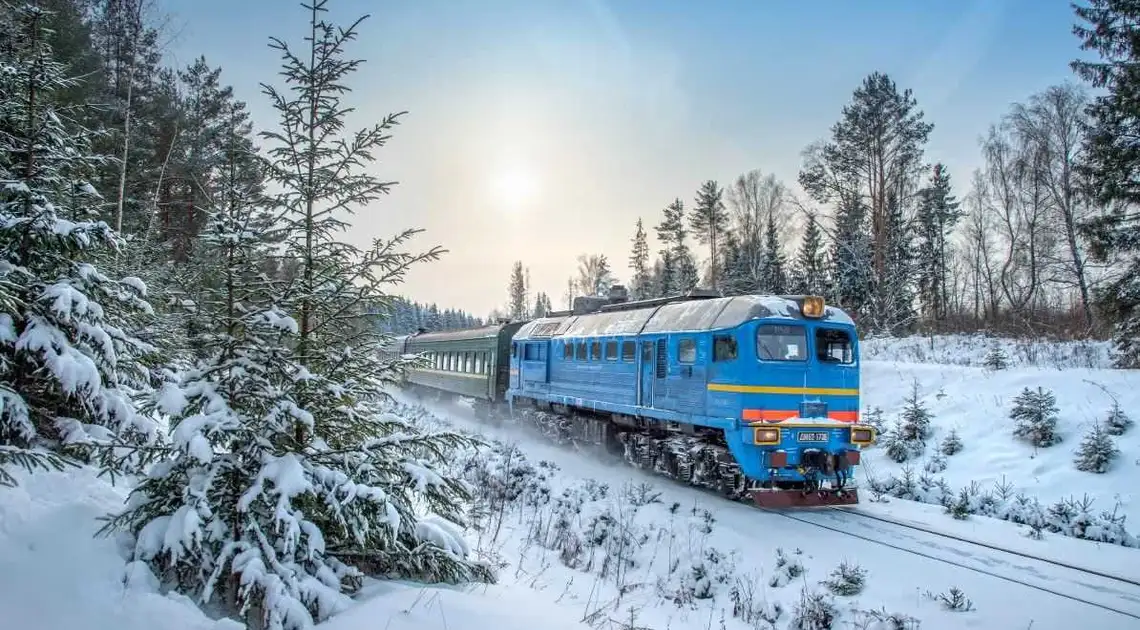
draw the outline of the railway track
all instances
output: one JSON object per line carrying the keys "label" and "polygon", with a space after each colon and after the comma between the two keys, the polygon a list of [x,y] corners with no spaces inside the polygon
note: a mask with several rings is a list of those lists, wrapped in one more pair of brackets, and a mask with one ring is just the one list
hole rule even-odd
{"label": "railway track", "polygon": [[[583,443],[566,431],[565,418],[558,418],[559,426],[544,424],[552,416],[528,414],[510,419],[481,417],[477,412],[477,421],[499,426],[510,425],[561,447],[569,447],[578,453],[606,460],[622,459],[630,467],[721,498],[746,505],[761,512],[827,530],[877,545],[984,575],[1135,620],[1140,622],[1140,580],[1017,551],[866,512],[856,507],[837,506],[781,511],[758,506],[739,494],[725,495],[722,484],[701,482],[693,478],[678,479],[659,469],[659,463],[627,450],[623,459],[593,443]],[[960,545],[982,550],[980,554],[968,553]],[[960,546],[937,544],[934,540],[950,541]]]}
{"label": "railway track", "polygon": [[[808,511],[786,512],[757,507],[760,511],[828,530],[867,542],[954,566],[1140,621],[1140,580],[1112,574],[1048,558],[1041,557],[954,535],[845,507],[828,507]],[[977,555],[963,551],[961,544],[983,550],[983,554]],[[939,544],[932,541],[931,537],[951,541],[958,546]],[[869,527],[853,525],[860,520],[876,524]]]}

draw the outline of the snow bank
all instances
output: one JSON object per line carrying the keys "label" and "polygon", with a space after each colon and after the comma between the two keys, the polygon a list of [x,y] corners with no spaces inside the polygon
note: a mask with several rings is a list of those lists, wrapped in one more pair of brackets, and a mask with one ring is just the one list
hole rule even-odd
{"label": "snow bank", "polygon": [[[1059,369],[1027,367],[993,371],[978,367],[870,360],[863,363],[861,388],[864,410],[880,407],[889,426],[898,416],[914,380],[918,381],[921,400],[932,414],[933,431],[924,456],[900,465],[888,459],[881,448],[873,448],[865,454],[861,481],[868,475],[878,477],[900,474],[904,466],[911,466],[916,474],[921,473],[948,432],[956,429],[965,449],[945,459],[947,468],[933,475],[943,477],[955,491],[976,481],[984,491],[1003,481],[1047,505],[1069,498],[1081,499],[1086,495],[1095,501],[1094,511],[1112,511],[1119,502],[1120,514],[1127,515],[1126,527],[1135,534],[1140,531],[1140,500],[1135,482],[1140,476],[1140,376],[1136,371],[1079,368]],[[1050,447],[1037,449],[1013,438],[1013,422],[1009,417],[1013,399],[1025,388],[1052,390],[1060,411],[1057,428],[1063,442]],[[1105,421],[1115,395],[1124,411],[1139,423],[1114,440],[1121,453],[1104,475],[1080,471],[1074,466],[1074,453],[1087,430],[1097,421]]]}
{"label": "snow bank", "polygon": [[1111,343],[1102,341],[1051,341],[1043,339],[1015,339],[990,337],[982,334],[967,335],[946,335],[867,338],[860,343],[862,360],[936,364],[979,367],[984,365],[987,355],[996,347],[1001,349],[1011,367],[1037,367],[1057,369],[1078,368],[1111,369]]}
{"label": "snow bank", "polygon": [[12,470],[20,485],[15,488],[0,488],[0,627],[13,630],[223,630],[241,630],[241,623],[210,620],[187,598],[159,594],[155,577],[141,565],[127,566],[117,539],[93,536],[102,523],[95,519],[121,507],[127,491],[110,485],[87,467],[59,472],[38,472],[31,476],[20,470]]}

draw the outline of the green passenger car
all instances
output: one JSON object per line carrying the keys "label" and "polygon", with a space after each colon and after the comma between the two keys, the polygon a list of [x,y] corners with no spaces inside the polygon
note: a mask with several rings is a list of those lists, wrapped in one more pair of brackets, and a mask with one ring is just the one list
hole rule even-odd
{"label": "green passenger car", "polygon": [[406,381],[414,385],[493,402],[504,400],[509,377],[509,357],[511,337],[524,322],[514,322],[458,331],[420,333],[395,340],[396,353],[420,355],[427,361],[427,366],[407,371]]}

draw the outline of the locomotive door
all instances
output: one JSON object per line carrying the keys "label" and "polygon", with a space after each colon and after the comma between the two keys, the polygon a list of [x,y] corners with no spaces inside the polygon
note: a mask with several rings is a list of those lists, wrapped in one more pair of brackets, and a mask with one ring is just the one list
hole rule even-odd
{"label": "locomotive door", "polygon": [[639,376],[639,395],[638,405],[645,407],[653,407],[653,390],[655,371],[655,355],[653,342],[649,341],[641,341]]}

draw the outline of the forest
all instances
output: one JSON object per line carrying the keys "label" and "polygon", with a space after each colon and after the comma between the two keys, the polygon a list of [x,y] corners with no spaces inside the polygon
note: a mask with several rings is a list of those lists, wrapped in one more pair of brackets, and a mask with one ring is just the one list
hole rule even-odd
{"label": "forest", "polygon": [[[384,359],[379,350],[392,331],[478,324],[468,313],[396,297],[408,269],[439,259],[442,248],[411,249],[412,227],[358,248],[344,239],[354,213],[383,199],[394,185],[369,172],[404,114],[398,111],[358,130],[347,128],[352,82],[364,62],[351,56],[352,45],[369,21],[333,13],[328,0],[290,7],[306,16],[304,28],[269,39],[281,66],[261,87],[277,123],[256,130],[246,107],[203,57],[181,69],[163,66],[161,21],[143,0],[42,0],[4,3],[0,38],[0,352],[0,485],[15,486],[12,466],[30,472],[84,465],[139,480],[120,512],[107,516],[100,535],[126,534],[131,561],[211,611],[260,628],[307,628],[345,609],[366,576],[449,583],[495,581],[495,565],[465,556],[459,534],[420,517],[427,511],[463,529],[469,486],[439,471],[451,451],[475,439],[445,431],[427,432],[385,410],[390,384],[415,358]],[[1051,88],[1011,108],[982,144],[986,164],[960,193],[943,166],[926,164],[923,147],[930,130],[913,95],[879,72],[866,77],[826,139],[810,147],[799,180],[809,197],[797,200],[774,178],[750,171],[724,187],[712,180],[700,186],[691,205],[676,197],[653,228],[664,246],[653,258],[643,222],[636,225],[630,262],[632,291],[637,298],[683,291],[703,282],[726,291],[814,291],[851,310],[870,332],[973,327],[1062,335],[1114,334],[1121,368],[1140,362],[1140,275],[1134,253],[1140,246],[1133,203],[1140,200],[1136,61],[1140,4],[1118,0],[1096,0],[1076,9],[1076,38],[1101,60],[1073,65],[1079,79],[1104,93],[1092,99],[1074,84]],[[584,254],[567,294],[603,292],[614,280],[606,258]],[[553,307],[545,293],[532,297],[522,262],[511,273],[509,316],[526,317]],[[701,265],[690,239],[710,252]],[[782,236],[794,229],[803,236],[793,245]]]}
{"label": "forest", "polygon": [[[1120,366],[1137,367],[1140,355],[1132,348],[1138,295],[1132,263],[1132,216],[1120,185],[1106,181],[1107,176],[1130,177],[1129,118],[1122,118],[1116,95],[1092,97],[1094,90],[1117,89],[1123,61],[1131,51],[1121,34],[1097,31],[1097,25],[1121,23],[1120,14],[1135,10],[1126,2],[1094,2],[1074,8],[1081,23],[1073,28],[1083,48],[1102,53],[1102,62],[1073,62],[1074,79],[1031,94],[989,125],[979,142],[981,167],[970,173],[952,173],[925,149],[936,122],[926,119],[918,96],[882,72],[870,72],[856,88],[827,135],[805,146],[797,191],[774,175],[751,170],[724,183],[707,179],[689,197],[664,198],[659,215],[635,224],[624,282],[634,299],[680,294],[700,285],[725,293],[819,294],[851,313],[865,334],[976,332],[1059,339],[1115,337]],[[618,279],[618,264],[602,254],[582,254],[562,296],[567,308],[576,295],[603,295]],[[523,298],[523,260],[511,272],[505,315],[522,319],[551,309]],[[650,229],[661,247],[651,251]]]}

